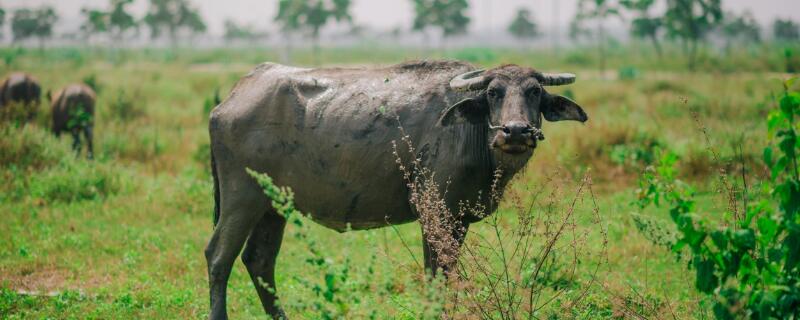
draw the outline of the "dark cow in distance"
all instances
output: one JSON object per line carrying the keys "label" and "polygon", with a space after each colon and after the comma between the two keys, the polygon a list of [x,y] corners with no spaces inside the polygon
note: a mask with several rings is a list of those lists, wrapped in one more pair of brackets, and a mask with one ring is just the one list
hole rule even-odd
{"label": "dark cow in distance", "polygon": [[28,120],[32,119],[35,115],[36,110],[39,106],[41,95],[41,87],[38,81],[30,75],[22,72],[14,72],[7,77],[0,86],[0,109],[7,107],[13,103],[22,104],[25,109],[26,116]]}
{"label": "dark cow in distance", "polygon": [[93,128],[96,97],[94,90],[84,84],[72,84],[63,88],[51,97],[52,111],[52,130],[55,135],[58,136],[65,132],[70,132],[73,139],[73,150],[79,153],[81,149],[81,133],[84,137],[87,145],[87,157],[92,160],[93,154]]}
{"label": "dark cow in distance", "polygon": [[[255,285],[265,311],[277,319],[285,316],[276,305],[274,269],[286,222],[272,207],[255,180],[246,173],[246,168],[270,174],[277,185],[293,188],[297,207],[319,224],[339,231],[368,229],[415,221],[418,217],[409,201],[409,191],[392,150],[392,141],[400,141],[404,133],[408,135],[424,167],[434,172],[440,186],[449,185],[443,201],[456,213],[459,200],[484,204],[489,214],[494,210],[485,195],[489,193],[496,169],[502,168],[503,176],[498,183],[500,191],[526,163],[540,139],[543,119],[550,121],[573,120],[583,122],[589,120],[581,107],[569,99],[548,93],[543,87],[573,83],[575,75],[542,73],[527,67],[507,65],[484,71],[458,61],[422,61],[381,68],[342,69],[338,68],[306,69],[268,63],[260,65],[237,83],[229,97],[212,111],[209,125],[215,193],[215,229],[205,251],[208,265],[212,319],[226,319],[226,286],[233,263],[243,247],[242,259]],[[429,244],[424,241],[425,267],[434,271],[439,267]],[[461,222],[464,227],[479,220],[479,216],[464,216]],[[462,241],[467,228],[452,231]]]}

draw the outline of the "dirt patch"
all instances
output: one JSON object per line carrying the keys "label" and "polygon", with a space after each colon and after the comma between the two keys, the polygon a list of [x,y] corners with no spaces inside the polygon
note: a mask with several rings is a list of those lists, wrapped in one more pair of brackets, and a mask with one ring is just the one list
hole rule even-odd
{"label": "dirt patch", "polygon": [[51,268],[36,269],[28,268],[24,268],[21,270],[14,271],[6,270],[0,271],[0,286],[22,293],[33,293],[47,294],[65,289],[64,286],[69,276],[68,271]]}

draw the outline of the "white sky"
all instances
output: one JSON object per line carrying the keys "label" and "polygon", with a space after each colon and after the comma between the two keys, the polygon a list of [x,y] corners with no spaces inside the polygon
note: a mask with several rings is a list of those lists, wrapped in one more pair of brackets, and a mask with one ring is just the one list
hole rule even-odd
{"label": "white sky", "polygon": [[[560,26],[565,26],[574,14],[577,0],[469,0],[471,5],[469,14],[472,20],[470,27],[472,31],[503,28],[507,25],[517,8],[526,7],[532,10],[535,18],[542,28],[548,29],[558,21]],[[276,26],[272,22],[277,6],[278,0],[189,0],[201,10],[201,15],[205,18],[212,34],[222,34],[223,22],[227,19],[256,26],[262,29],[275,30]],[[353,0],[353,18],[357,24],[378,29],[389,29],[399,26],[407,30],[410,26],[413,16],[411,0]],[[724,9],[736,12],[747,10],[752,11],[761,24],[766,26],[777,17],[800,20],[800,0],[722,0]],[[103,8],[108,5],[109,0],[0,0],[0,6],[9,9],[46,4],[56,7],[61,19],[60,23],[66,28],[76,28],[80,23],[80,9],[84,7]],[[136,0],[132,7],[137,17],[141,16],[147,8],[148,0]]]}

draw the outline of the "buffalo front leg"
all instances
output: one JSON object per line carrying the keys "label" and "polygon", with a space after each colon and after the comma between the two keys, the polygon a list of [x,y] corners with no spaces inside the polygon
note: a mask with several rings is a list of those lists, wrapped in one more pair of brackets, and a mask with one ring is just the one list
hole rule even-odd
{"label": "buffalo front leg", "polygon": [[286,316],[282,309],[276,304],[276,286],[274,274],[277,256],[278,256],[286,223],[285,218],[272,211],[264,215],[251,233],[242,256],[242,260],[246,267],[255,286],[265,312],[274,319],[286,319]]}
{"label": "buffalo front leg", "polygon": [[[209,319],[227,319],[226,302],[226,296],[227,284],[233,264],[241,251],[245,241],[263,214],[266,202],[259,193],[258,188],[247,188],[241,189],[236,192],[226,192],[236,188],[227,188],[222,183],[220,210],[220,219],[214,229],[213,234],[205,250],[205,254],[208,266],[211,310]],[[238,178],[245,179],[244,174]]]}
{"label": "buffalo front leg", "polygon": [[422,236],[424,261],[426,270],[432,276],[436,276],[440,270],[448,277],[452,276],[451,272],[454,272],[455,270],[460,249],[464,242],[468,228],[468,224],[464,223],[460,223],[454,226],[450,232],[451,239],[445,239],[444,237],[432,234],[428,234],[423,226]]}

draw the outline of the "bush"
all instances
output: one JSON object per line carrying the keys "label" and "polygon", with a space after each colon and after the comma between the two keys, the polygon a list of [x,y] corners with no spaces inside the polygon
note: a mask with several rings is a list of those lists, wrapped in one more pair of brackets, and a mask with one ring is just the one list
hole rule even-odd
{"label": "bush", "polygon": [[0,122],[7,123],[18,126],[22,125],[34,119],[41,109],[39,104],[35,103],[29,103],[11,102],[0,107]]}
{"label": "bush", "polygon": [[23,190],[31,197],[48,201],[65,202],[100,199],[115,194],[119,189],[119,177],[110,169],[91,162],[79,160],[80,161],[65,161],[58,165],[41,172],[36,172],[29,176],[24,187],[18,189]]}
{"label": "bush", "polygon": [[109,103],[108,108],[113,118],[125,121],[128,121],[143,115],[144,111],[133,102],[139,100],[142,100],[135,96],[131,97],[125,93],[124,89],[119,89],[116,99]]}
{"label": "bush", "polygon": [[451,57],[458,60],[463,60],[468,61],[472,63],[476,63],[480,64],[485,63],[496,61],[497,57],[494,51],[488,48],[465,48],[455,52]]}
{"label": "bush", "polygon": [[0,139],[0,170],[8,182],[0,186],[4,191],[2,199],[20,200],[27,197],[50,201],[68,201],[90,200],[112,195],[120,189],[119,175],[105,164],[85,161],[77,158],[67,145],[60,142],[49,132],[33,125],[27,125],[22,127],[2,126],[2,139]]}
{"label": "bush", "polygon": [[640,72],[638,68],[631,66],[623,66],[618,69],[618,78],[621,80],[634,80],[640,77]]}
{"label": "bush", "polygon": [[798,167],[800,144],[797,138],[797,119],[800,114],[800,93],[788,91],[794,80],[785,83],[785,93],[779,102],[780,108],[771,112],[767,120],[769,134],[775,141],[764,150],[764,162],[771,172],[771,179],[763,183],[760,194],[751,195],[744,180],[742,190],[738,190],[721,169],[720,185],[728,203],[727,210],[717,216],[732,217],[732,221],[710,222],[699,217],[693,200],[694,192],[692,187],[676,179],[674,166],[678,159],[674,154],[664,153],[657,168],[650,167],[642,177],[638,191],[640,207],[670,205],[670,217],[678,230],[678,238],[671,247],[676,254],[689,251],[690,265],[695,271],[695,285],[698,290],[713,297],[713,312],[718,319],[748,318],[757,319],[788,319],[800,317],[800,175]]}
{"label": "bush", "polygon": [[212,110],[218,105],[221,103],[220,93],[219,92],[219,88],[215,88],[213,95],[209,97],[204,100],[203,111],[203,119],[208,119]]}
{"label": "bush", "polygon": [[97,94],[99,94],[102,89],[101,85],[97,79],[96,74],[93,73],[83,77],[82,82],[88,86]]}
{"label": "bush", "polygon": [[53,165],[59,162],[63,159],[72,155],[68,147],[57,140],[53,134],[43,129],[33,125],[24,125],[20,127],[8,124],[0,124],[0,168],[7,168],[11,166],[22,169],[37,169]]}

